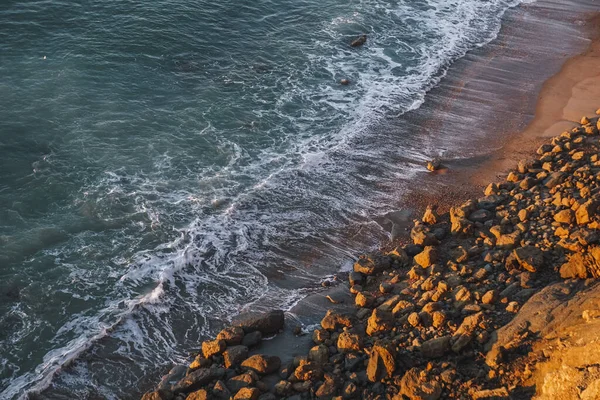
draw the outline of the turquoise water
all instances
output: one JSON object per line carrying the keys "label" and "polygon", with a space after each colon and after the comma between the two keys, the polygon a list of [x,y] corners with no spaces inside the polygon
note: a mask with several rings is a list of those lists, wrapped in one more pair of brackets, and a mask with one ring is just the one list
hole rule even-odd
{"label": "turquoise water", "polygon": [[[340,260],[369,246],[356,232],[385,236],[373,218],[388,211],[388,206],[429,153],[410,131],[394,133],[392,148],[380,122],[416,108],[454,60],[495,37],[504,11],[518,0],[293,1],[283,0],[244,2],[97,0],[68,2],[48,1],[3,1],[0,10],[0,398],[12,399],[41,391],[40,398],[128,398],[149,384],[143,380],[169,363],[181,361],[208,335],[234,314],[248,308],[287,307],[318,286],[319,279],[340,269]],[[360,33],[368,33],[367,45],[355,49],[348,45]],[[352,82],[347,87],[338,83],[344,77]]]}

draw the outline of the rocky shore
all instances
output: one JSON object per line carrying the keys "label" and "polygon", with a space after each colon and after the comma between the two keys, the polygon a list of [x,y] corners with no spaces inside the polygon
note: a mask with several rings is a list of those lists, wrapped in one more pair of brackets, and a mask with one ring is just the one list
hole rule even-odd
{"label": "rocky shore", "polygon": [[555,137],[538,149],[536,158],[519,162],[503,182],[489,184],[481,197],[451,208],[449,212],[438,216],[434,207],[428,207],[421,219],[415,222],[406,243],[400,243],[391,251],[380,251],[359,257],[345,284],[355,300],[352,312],[329,311],[311,334],[314,347],[285,364],[276,354],[264,354],[260,351],[263,338],[277,334],[285,327],[283,311],[242,315],[213,339],[203,343],[202,350],[187,368],[174,368],[153,391],[146,393],[142,400],[201,399],[424,399],[592,399],[600,398],[600,344],[600,286],[595,282],[600,275],[600,120],[583,116],[580,125]]}

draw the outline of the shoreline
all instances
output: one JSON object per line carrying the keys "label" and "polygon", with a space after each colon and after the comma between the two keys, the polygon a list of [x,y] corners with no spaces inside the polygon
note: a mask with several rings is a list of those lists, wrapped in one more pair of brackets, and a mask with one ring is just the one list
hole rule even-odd
{"label": "shoreline", "polygon": [[[573,87],[592,76],[587,74],[578,81],[570,75],[570,69],[587,63],[594,64],[593,59],[600,49],[598,38],[598,26],[588,34],[596,39],[585,53],[568,59],[556,74],[541,84],[540,95],[536,97],[536,109],[535,116],[526,129],[509,133],[509,139],[503,138],[503,143],[500,148],[469,159],[451,159],[447,161],[450,166],[450,173],[444,175],[426,174],[423,178],[434,187],[424,191],[411,191],[403,203],[410,206],[414,211],[413,215],[420,215],[426,204],[437,203],[442,211],[447,211],[450,206],[471,197],[480,192],[483,184],[495,181],[520,159],[533,153],[537,145],[549,137],[557,135],[555,129],[563,128],[568,124],[574,125],[574,121],[568,118],[576,114],[583,108],[589,107],[578,102],[576,95],[573,101],[567,100],[568,116],[557,117],[554,112],[560,107],[560,102],[551,102],[546,105],[546,99],[556,95],[556,91],[563,90],[569,81],[574,81]],[[290,324],[288,320],[284,332],[268,342],[267,346],[262,345],[260,350],[269,353],[284,353],[282,360],[288,361],[296,355],[304,353],[308,350],[311,340],[310,335],[303,336],[304,340],[300,340],[290,332],[296,324],[307,325],[318,321],[326,309],[333,305],[324,297],[333,292],[339,294],[340,285],[326,291],[309,296],[302,301],[289,312],[296,320]],[[449,186],[457,186],[448,197],[442,198],[442,194]],[[547,126],[542,136],[535,136],[543,126]],[[433,181],[441,177],[445,182],[441,185]],[[338,307],[343,310],[348,305],[347,300]],[[289,340],[294,339],[295,346],[290,349]],[[522,145],[524,139],[528,139],[525,150]],[[549,115],[556,116],[551,124]],[[590,111],[578,114],[577,119]],[[427,121],[434,126],[436,121]],[[597,23],[597,18],[589,20]],[[584,90],[577,92],[583,96]],[[448,76],[454,72],[449,70]],[[559,96],[559,100],[563,101],[563,97]]]}

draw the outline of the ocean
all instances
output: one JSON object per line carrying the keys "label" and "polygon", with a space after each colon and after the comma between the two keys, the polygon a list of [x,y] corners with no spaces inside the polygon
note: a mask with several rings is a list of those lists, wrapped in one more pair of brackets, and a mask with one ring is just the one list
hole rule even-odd
{"label": "ocean", "polygon": [[[385,122],[417,108],[455,60],[496,38],[504,12],[519,0],[304,0],[236,1],[164,0],[151,2],[135,0],[19,1],[7,0],[0,5],[0,399],[134,398],[171,363],[184,363],[203,338],[214,333],[234,315],[242,311],[291,307],[353,261],[353,257],[389,236],[389,228],[380,222],[426,160],[443,152],[414,130],[390,131]],[[368,36],[363,47],[349,46],[361,33]]]}

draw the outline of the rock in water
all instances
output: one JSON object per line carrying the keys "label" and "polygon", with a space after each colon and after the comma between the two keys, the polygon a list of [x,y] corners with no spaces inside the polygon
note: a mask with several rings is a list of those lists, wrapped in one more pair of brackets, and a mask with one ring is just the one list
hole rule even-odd
{"label": "rock in water", "polygon": [[350,80],[346,79],[341,79],[340,82],[340,84],[345,86],[350,84]]}
{"label": "rock in water", "polygon": [[441,164],[439,160],[435,159],[430,161],[427,163],[427,169],[432,172],[437,170],[441,168]]}
{"label": "rock in water", "polygon": [[352,47],[357,47],[361,46],[366,43],[367,38],[368,37],[364,34],[362,35],[350,43]]}

